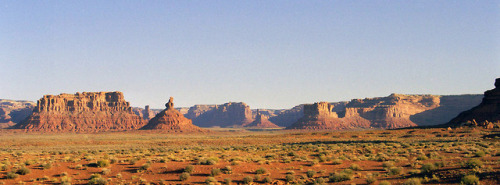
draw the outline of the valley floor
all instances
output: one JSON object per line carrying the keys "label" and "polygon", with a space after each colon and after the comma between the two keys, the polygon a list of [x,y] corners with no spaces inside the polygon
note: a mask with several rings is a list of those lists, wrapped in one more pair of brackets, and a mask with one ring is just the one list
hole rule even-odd
{"label": "valley floor", "polygon": [[314,132],[261,131],[229,130],[220,129],[200,135],[192,134],[163,134],[139,131],[116,133],[76,134],[29,134],[8,130],[0,130],[0,184],[175,184],[187,184],[224,183],[229,180],[234,184],[243,184],[251,181],[255,184],[332,184],[404,184],[410,181],[419,181],[423,184],[458,184],[479,181],[483,184],[499,184],[500,168],[500,130],[490,130],[463,128],[450,130],[449,129],[414,129]]}

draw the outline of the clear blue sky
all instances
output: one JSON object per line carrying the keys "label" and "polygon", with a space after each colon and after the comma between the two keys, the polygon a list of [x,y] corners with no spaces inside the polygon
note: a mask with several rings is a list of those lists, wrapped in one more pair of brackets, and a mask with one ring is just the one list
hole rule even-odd
{"label": "clear blue sky", "polygon": [[295,105],[320,101],[340,101],[358,98],[386,96],[392,93],[415,94],[479,94],[493,87],[494,79],[500,77],[500,1],[339,1],[289,0],[213,1],[209,0],[191,1],[47,1],[2,0],[0,4],[0,61],[1,79],[0,99],[22,99],[35,101],[46,94],[104,91],[122,91],[132,106],[150,105],[154,108],[162,108],[170,96],[174,96],[176,105],[186,107],[196,104],[217,104],[244,101],[253,108],[290,108]]}

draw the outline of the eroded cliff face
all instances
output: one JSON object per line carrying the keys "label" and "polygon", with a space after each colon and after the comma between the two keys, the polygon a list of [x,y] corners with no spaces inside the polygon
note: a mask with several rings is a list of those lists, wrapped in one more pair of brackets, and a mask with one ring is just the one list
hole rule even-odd
{"label": "eroded cliff face", "polygon": [[190,108],[190,109],[186,115],[186,117],[192,119],[194,124],[201,127],[212,127],[216,126],[221,127],[239,127],[247,125],[253,121],[251,108],[246,104],[242,102],[231,102],[226,104],[218,105],[196,105]]}
{"label": "eroded cliff face", "polygon": [[487,128],[491,128],[500,126],[500,78],[497,78],[495,82],[495,88],[491,90],[485,91],[483,100],[479,105],[461,113],[456,117],[451,120],[447,125],[454,126],[460,126],[464,125],[477,126],[483,126]]}
{"label": "eroded cliff face", "polygon": [[[335,106],[330,103],[326,102],[320,102],[312,104],[306,104],[303,106],[304,116],[286,129],[296,129],[319,130],[338,130],[358,128],[365,128],[369,127],[369,122],[365,120],[356,120],[353,118],[345,119],[339,118],[339,114],[333,110],[339,110],[335,108]],[[345,107],[342,103],[337,105],[341,107]]]}
{"label": "eroded cliff face", "polygon": [[14,126],[15,129],[24,129],[28,131],[53,132],[89,132],[110,131],[133,130],[142,127],[144,124],[143,120],[132,112],[129,102],[126,102],[122,92],[82,92],[84,93],[52,95],[46,95],[38,101],[36,106],[32,114],[20,123]]}
{"label": "eroded cliff face", "polygon": [[[392,94],[386,97],[359,99],[355,99],[345,104],[321,102],[319,103],[304,105],[304,116],[287,129],[329,129],[336,130],[360,128],[399,128],[416,126],[421,125],[434,125],[443,123],[442,117],[449,117],[455,115],[462,110],[476,105],[480,95],[464,95],[448,96],[426,95],[410,95]],[[445,103],[445,107],[441,105],[443,99]],[[452,99],[460,103],[451,103]]]}
{"label": "eroded cliff face", "polygon": [[298,120],[304,116],[304,109],[303,111],[304,105],[298,105],[290,109],[284,110],[279,111],[275,116],[270,116],[268,120],[279,126],[283,127],[287,127],[298,121]]}
{"label": "eroded cliff face", "polygon": [[32,113],[34,106],[35,108],[35,103],[30,101],[24,101],[12,100],[0,99],[0,129],[2,128],[6,128],[14,125],[18,123],[27,117]]}
{"label": "eroded cliff face", "polygon": [[141,128],[141,130],[153,130],[161,132],[205,132],[205,130],[193,125],[191,120],[183,116],[179,111],[174,108],[173,100],[172,96],[167,104],[166,102],[166,108],[149,121],[148,124]]}

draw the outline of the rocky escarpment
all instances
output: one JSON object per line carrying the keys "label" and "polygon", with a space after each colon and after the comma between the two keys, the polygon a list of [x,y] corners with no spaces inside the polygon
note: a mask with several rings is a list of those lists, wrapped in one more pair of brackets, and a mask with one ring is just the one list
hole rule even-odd
{"label": "rocky escarpment", "polygon": [[299,105],[298,105],[290,109],[284,110],[279,111],[275,116],[271,116],[269,117],[269,121],[281,127],[287,127],[298,121],[298,120],[304,116],[303,110],[304,106],[303,104]]}
{"label": "rocky escarpment", "polygon": [[236,102],[231,102],[226,104],[218,105],[196,105],[190,108],[190,109],[186,115],[186,117],[192,119],[194,124],[201,127],[239,127],[247,125],[253,121],[251,108],[246,104],[242,102],[234,103]]}
{"label": "rocky escarpment", "polygon": [[133,107],[132,108],[133,113],[139,116],[145,120],[148,121],[154,117],[157,114],[163,110],[159,109],[150,109],[149,105],[146,105],[145,108]]}
{"label": "rocky escarpment", "polygon": [[364,120],[355,122],[353,121],[350,122],[346,119],[340,119],[338,113],[334,111],[335,106],[327,102],[319,102],[317,103],[304,105],[304,116],[292,125],[286,128],[289,129],[297,129],[320,130],[328,129],[331,130],[336,130],[358,128],[364,128],[369,127],[370,123]]}
{"label": "rocky escarpment", "polygon": [[169,103],[165,103],[166,109],[162,111],[149,121],[148,124],[141,128],[141,130],[156,130],[162,132],[204,132],[205,130],[193,125],[191,120],[184,117],[179,111],[174,108],[173,97],[170,97]]}
{"label": "rocky escarpment", "polygon": [[449,117],[457,114],[462,110],[477,105],[480,95],[467,95],[447,96],[425,95],[409,95],[393,94],[387,97],[359,99],[355,99],[345,104],[322,102],[308,105],[304,105],[304,116],[287,129],[332,129],[334,130],[360,128],[397,128],[417,126],[417,123],[423,125],[433,125],[443,123],[443,117]]}
{"label": "rocky escarpment", "polygon": [[35,103],[30,101],[24,101],[12,100],[0,99],[0,128],[6,128],[14,125],[18,123],[27,117],[31,114],[35,105]]}
{"label": "rocky escarpment", "polygon": [[495,88],[491,90],[485,91],[483,100],[479,105],[461,113],[456,117],[449,121],[447,125],[452,126],[461,126],[465,125],[476,126],[482,126],[487,128],[491,128],[500,126],[500,78],[497,78],[495,82]]}
{"label": "rocky escarpment", "polygon": [[267,116],[264,115],[259,112],[259,110],[257,110],[256,113],[255,120],[252,122],[246,125],[245,126],[245,127],[256,128],[278,128],[280,127],[276,125],[268,120]]}
{"label": "rocky escarpment", "polygon": [[91,132],[110,131],[133,130],[142,127],[144,124],[143,120],[132,112],[128,102],[124,100],[123,93],[119,92],[82,92],[84,93],[52,95],[46,95],[37,102],[32,114],[20,123],[12,127],[15,129],[24,129],[28,131],[53,132]]}

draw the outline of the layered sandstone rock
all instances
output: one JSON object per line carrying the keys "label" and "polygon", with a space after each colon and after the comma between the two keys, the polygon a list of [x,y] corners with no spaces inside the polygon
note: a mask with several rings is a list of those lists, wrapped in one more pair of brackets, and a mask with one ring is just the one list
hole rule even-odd
{"label": "layered sandstone rock", "polygon": [[132,107],[132,109],[133,113],[139,116],[145,120],[146,122],[153,118],[155,115],[162,111],[161,109],[150,109],[149,105],[146,105],[145,108]]}
{"label": "layered sandstone rock", "polygon": [[251,108],[246,104],[242,102],[234,103],[236,102],[225,103],[227,104],[217,105],[194,105],[185,116],[192,119],[194,124],[201,127],[239,127],[247,125],[253,121]]}
{"label": "layered sandstone rock", "polygon": [[320,130],[326,130],[324,129],[333,130],[337,130],[357,128],[369,127],[369,122],[367,121],[347,122],[347,120],[341,119],[338,114],[334,110],[335,106],[327,102],[318,102],[320,103],[308,104],[304,105],[304,116],[292,125],[286,128],[289,129],[297,129]]}
{"label": "layered sandstone rock", "polygon": [[91,132],[110,131],[133,130],[142,127],[144,124],[143,120],[132,112],[128,102],[125,101],[122,92],[82,92],[84,93],[52,95],[46,95],[37,101],[37,105],[34,109],[31,115],[20,123],[14,126],[15,129],[25,129],[29,131],[54,132]]}
{"label": "layered sandstone rock", "polygon": [[31,114],[35,105],[35,103],[30,101],[22,101],[12,100],[0,99],[0,128],[6,128],[14,125],[18,123],[27,117]]}
{"label": "layered sandstone rock", "polygon": [[472,126],[483,126],[489,128],[498,127],[500,124],[500,78],[497,78],[495,82],[495,88],[491,90],[485,91],[483,100],[479,105],[469,110],[463,112],[453,119],[447,123],[451,126],[471,125]]}
{"label": "layered sandstone rock", "polygon": [[162,111],[149,121],[148,124],[141,128],[141,130],[155,130],[163,132],[204,132],[205,130],[193,125],[191,120],[184,117],[179,111],[174,108],[173,97],[170,97],[169,103],[166,103],[166,109]]}
{"label": "layered sandstone rock", "polygon": [[447,96],[425,95],[409,95],[393,94],[387,97],[359,99],[354,99],[346,104],[321,102],[310,105],[304,105],[304,116],[287,129],[330,129],[334,130],[360,128],[397,128],[410,127],[420,125],[435,125],[444,123],[443,119],[457,114],[461,111],[477,104],[481,95],[465,95]]}
{"label": "layered sandstone rock", "polygon": [[258,128],[278,128],[280,127],[276,125],[268,120],[266,116],[260,113],[259,110],[257,110],[255,120],[252,122],[246,125],[245,126],[245,127]]}

